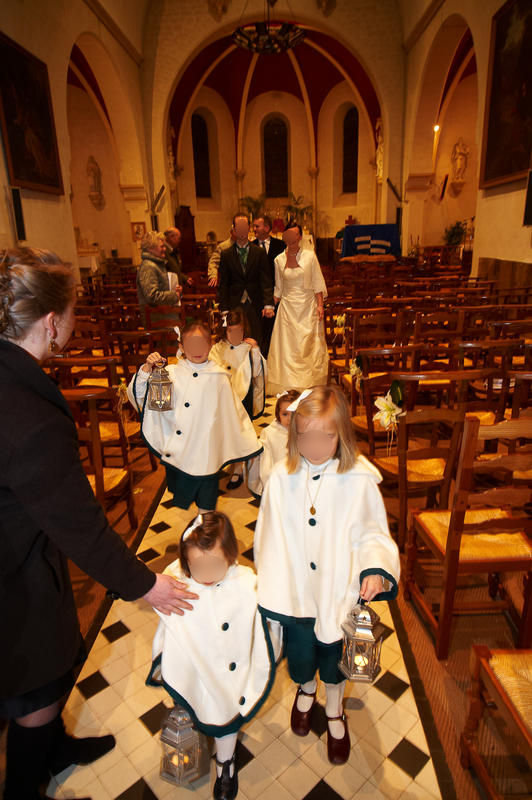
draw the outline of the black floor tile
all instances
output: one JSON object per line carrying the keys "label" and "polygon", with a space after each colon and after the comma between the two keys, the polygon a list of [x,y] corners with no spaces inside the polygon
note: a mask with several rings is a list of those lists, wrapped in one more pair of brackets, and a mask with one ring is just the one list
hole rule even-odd
{"label": "black floor tile", "polygon": [[108,682],[100,672],[96,670],[96,672],[83,679],[77,683],[77,687],[85,699],[92,697],[109,686]]}
{"label": "black floor tile", "polygon": [[235,753],[236,759],[236,766],[237,772],[241,770],[255,757],[238,739]]}
{"label": "black floor tile", "polygon": [[142,778],[119,795],[115,800],[157,800],[157,796],[153,792],[147,783]]}
{"label": "black floor tile", "polygon": [[341,795],[339,794],[323,780],[320,780],[311,791],[306,794],[303,800],[343,800]]}
{"label": "black floor tile", "polygon": [[254,562],[254,552],[253,547],[243,552],[242,555],[243,556],[249,560],[253,562]]}
{"label": "black floor tile", "polygon": [[153,548],[148,548],[148,549],[137,554],[137,557],[145,563],[149,562],[155,558],[160,557],[161,554]]}
{"label": "black floor tile", "polygon": [[420,771],[426,764],[429,760],[429,756],[416,746],[405,738],[393,749],[388,758],[414,779]]}
{"label": "black floor tile", "polygon": [[164,508],[169,509],[173,507],[175,507],[174,501],[172,500],[169,500],[161,502],[161,504]]}
{"label": "black floor tile", "polygon": [[327,731],[327,719],[324,708],[320,703],[316,703],[313,708],[311,718],[311,729],[319,738]]}
{"label": "black floor tile", "polygon": [[249,501],[248,505],[258,508],[260,507],[261,500],[259,499],[261,498],[253,498],[253,499]]}
{"label": "black floor tile", "polygon": [[151,530],[157,533],[161,533],[166,531],[170,529],[172,527],[171,526],[163,521],[162,521],[160,522],[159,522],[154,525],[150,526],[150,530]]}
{"label": "black floor tile", "polygon": [[152,735],[156,734],[161,729],[164,718],[169,713],[169,709],[161,702],[139,717],[140,721],[145,725]]}
{"label": "black floor tile", "polygon": [[121,621],[119,621],[101,630],[108,642],[113,642],[124,636],[130,633],[130,629]]}
{"label": "black floor tile", "polygon": [[382,638],[384,642],[388,637],[394,633],[393,629],[383,624],[383,629],[384,629]]}
{"label": "black floor tile", "polygon": [[256,525],[256,519],[255,521],[248,523],[245,527],[252,531],[255,531]]}
{"label": "black floor tile", "polygon": [[266,423],[266,422],[264,423],[260,423],[258,427],[264,428],[269,427],[270,423]]}
{"label": "black floor tile", "polygon": [[387,670],[373,685],[395,702],[406,690],[409,686],[409,684],[396,676]]}

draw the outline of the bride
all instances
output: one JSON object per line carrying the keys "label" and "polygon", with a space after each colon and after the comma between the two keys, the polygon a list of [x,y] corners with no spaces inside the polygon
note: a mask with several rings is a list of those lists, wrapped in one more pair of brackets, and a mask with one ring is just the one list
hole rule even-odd
{"label": "bride", "polygon": [[287,246],[284,252],[275,258],[275,277],[274,300],[278,306],[267,364],[268,368],[268,394],[274,394],[289,389],[302,390],[311,386],[326,384],[328,368],[328,355],[323,322],[323,302],[327,295],[326,285],[315,252],[300,248],[302,232],[298,224],[290,222],[283,233],[283,239]]}

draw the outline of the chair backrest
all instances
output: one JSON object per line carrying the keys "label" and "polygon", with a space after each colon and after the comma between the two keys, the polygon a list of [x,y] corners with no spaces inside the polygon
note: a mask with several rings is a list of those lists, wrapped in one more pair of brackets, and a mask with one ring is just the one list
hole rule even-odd
{"label": "chair backrest", "polygon": [[[478,418],[466,416],[458,463],[455,495],[453,499],[447,546],[448,555],[459,552],[462,534],[488,534],[525,532],[528,536],[532,536],[532,519],[527,512],[532,500],[532,477],[521,480],[519,476],[529,474],[532,470],[532,451],[530,444],[532,437],[532,419],[524,418],[504,421],[494,425],[480,425]],[[510,453],[500,450],[487,456],[478,452],[482,442],[498,440],[515,444],[514,452]],[[466,524],[465,519],[466,511],[480,507],[494,508],[493,517],[477,522],[473,519]],[[478,474],[490,475],[489,488],[485,489],[486,481],[479,489],[474,480]]]}
{"label": "chair backrest", "polygon": [[[82,357],[57,356],[47,361],[47,365],[53,372],[61,388],[69,389],[75,388],[80,381],[99,381],[93,385],[99,386],[102,380],[106,380],[108,388],[115,387],[119,384],[118,369],[119,359],[111,356],[105,357]],[[91,385],[86,383],[85,387]]]}

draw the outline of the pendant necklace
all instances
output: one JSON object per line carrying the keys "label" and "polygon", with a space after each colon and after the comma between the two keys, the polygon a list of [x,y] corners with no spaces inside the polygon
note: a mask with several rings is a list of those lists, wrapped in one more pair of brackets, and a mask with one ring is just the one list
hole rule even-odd
{"label": "pendant necklace", "polygon": [[[316,492],[313,499],[309,488],[310,471],[310,467],[307,461],[307,471],[306,492],[308,496],[310,503],[310,513],[313,518],[316,513],[316,505],[318,497],[321,487],[322,483],[322,479],[328,467],[329,463],[327,463],[323,470],[315,476],[313,476],[313,479],[319,479],[320,481]],[[316,525],[316,519],[310,519],[309,522],[310,525]]]}

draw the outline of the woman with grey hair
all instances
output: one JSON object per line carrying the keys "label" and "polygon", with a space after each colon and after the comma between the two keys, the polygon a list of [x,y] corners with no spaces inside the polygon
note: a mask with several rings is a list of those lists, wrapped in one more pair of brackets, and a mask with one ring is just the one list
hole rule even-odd
{"label": "woman with grey hair", "polygon": [[142,260],[137,273],[137,293],[143,319],[145,318],[145,306],[179,305],[181,290],[179,284],[172,288],[170,274],[167,268],[165,239],[163,234],[156,231],[149,231],[143,238],[141,244],[141,254]]}

